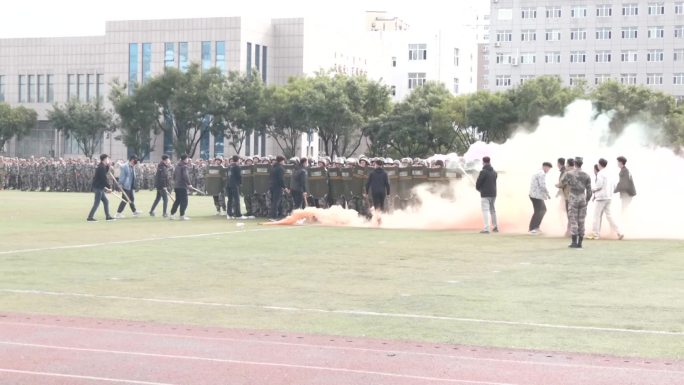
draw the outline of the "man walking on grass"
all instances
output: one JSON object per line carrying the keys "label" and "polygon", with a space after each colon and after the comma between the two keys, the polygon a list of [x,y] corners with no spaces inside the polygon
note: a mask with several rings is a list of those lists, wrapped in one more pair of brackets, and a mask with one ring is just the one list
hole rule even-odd
{"label": "man walking on grass", "polygon": [[491,165],[491,160],[489,156],[486,156],[482,158],[483,163],[483,167],[476,182],[476,190],[480,192],[481,198],[481,206],[484,223],[484,228],[480,233],[485,234],[489,234],[490,230],[490,216],[491,218],[491,230],[495,233],[499,231],[498,228],[495,206],[495,202],[497,194],[497,179],[498,175]]}
{"label": "man walking on grass", "polygon": [[534,174],[531,180],[529,196],[532,203],[534,212],[529,225],[529,232],[534,235],[539,234],[541,224],[547,210],[544,201],[550,199],[550,195],[546,186],[546,175],[552,167],[551,163],[548,162],[544,162],[541,170]]}
{"label": "man walking on grass", "polygon": [[190,218],[185,215],[188,204],[188,190],[192,189],[188,169],[188,165],[190,161],[187,154],[183,154],[180,159],[174,170],[174,176],[175,186],[174,190],[176,198],[171,209],[171,215],[168,219],[175,220],[176,218],[175,214],[178,209],[180,209],[180,220],[189,220]]}
{"label": "man walking on grass", "polygon": [[596,178],[596,182],[592,191],[594,195],[595,202],[592,234],[588,235],[587,239],[599,239],[600,235],[601,222],[604,212],[613,232],[617,233],[618,239],[622,240],[625,236],[621,232],[611,213],[611,207],[613,190],[609,183],[609,179],[606,171],[607,161],[606,159],[601,158],[598,162],[599,171]]}
{"label": "man walking on grass", "polygon": [[567,247],[574,248],[582,248],[582,244],[585,233],[585,222],[587,207],[592,195],[591,184],[591,177],[581,169],[583,162],[582,158],[575,158],[575,169],[566,173],[560,183],[561,188],[568,186],[570,190],[569,209],[568,213],[571,229],[571,235],[572,243]]}
{"label": "man walking on grass", "polygon": [[100,161],[95,172],[92,184],[92,188],[95,194],[93,206],[92,207],[87,218],[87,221],[92,222],[97,221],[94,217],[101,201],[103,205],[107,221],[114,220],[109,211],[109,202],[106,196],[111,190],[107,177],[109,173],[109,167],[110,160],[108,154],[102,154],[100,157]]}

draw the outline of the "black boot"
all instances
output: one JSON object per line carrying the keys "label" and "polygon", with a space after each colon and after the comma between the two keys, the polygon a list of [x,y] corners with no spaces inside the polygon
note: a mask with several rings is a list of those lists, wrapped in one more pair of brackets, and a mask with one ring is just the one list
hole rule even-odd
{"label": "black boot", "polygon": [[572,243],[567,247],[572,248],[577,248],[578,246],[578,236],[576,235],[571,235]]}
{"label": "black boot", "polygon": [[585,236],[578,236],[577,244],[577,248],[582,248],[582,244],[584,237]]}

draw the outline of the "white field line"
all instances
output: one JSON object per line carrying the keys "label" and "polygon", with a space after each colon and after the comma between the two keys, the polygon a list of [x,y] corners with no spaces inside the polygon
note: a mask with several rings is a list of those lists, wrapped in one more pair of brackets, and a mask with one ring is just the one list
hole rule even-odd
{"label": "white field line", "polygon": [[119,245],[166,240],[207,237],[210,236],[225,235],[241,233],[256,232],[291,229],[300,227],[298,226],[283,226],[281,227],[273,227],[256,229],[240,230],[220,232],[193,234],[180,235],[161,237],[157,237],[129,240],[117,241],[113,241],[97,243],[59,246],[43,248],[21,249],[14,250],[0,251],[0,255],[15,254],[49,251],[98,247],[112,245]]}
{"label": "white field line", "polygon": [[145,357],[174,359],[223,363],[232,364],[288,368],[345,373],[369,375],[396,378],[468,384],[495,385],[515,385],[517,384],[466,380],[434,377],[410,375],[399,374],[387,372],[374,371],[339,368],[323,366],[301,365],[272,362],[225,359],[196,356],[176,355],[128,351],[99,349],[37,344],[19,343],[4,341],[0,341],[0,345],[14,346],[34,348],[96,353]]}
{"label": "white field line", "polygon": [[109,382],[143,385],[174,385],[167,383],[149,382],[132,380],[108,378],[102,377],[87,376],[67,374],[55,373],[42,372],[34,371],[16,370],[12,369],[0,368],[0,373],[7,373],[28,375],[37,376],[49,377],[68,378],[89,380]]}
{"label": "white field line", "polygon": [[245,308],[292,312],[335,314],[376,317],[434,320],[487,324],[493,324],[517,326],[574,330],[658,335],[684,336],[684,331],[671,331],[640,329],[632,329],[609,327],[600,327],[556,324],[471,318],[403,313],[391,313],[361,310],[337,310],[309,308],[303,308],[273,305],[236,304],[179,300],[175,299],[165,299],[88,294],[84,293],[72,293],[48,291],[15,289],[0,289],[0,292],[16,294],[27,294],[49,296],[86,298],[119,300],[197,306],[231,308]]}
{"label": "white field line", "polygon": [[45,328],[75,330],[101,334],[104,332],[116,334],[153,337],[176,338],[181,339],[222,342],[233,342],[253,344],[305,348],[327,350],[353,351],[385,354],[392,353],[410,356],[418,356],[438,358],[446,358],[460,360],[518,364],[523,365],[590,369],[607,370],[619,370],[670,373],[684,373],[684,371],[636,367],[612,366],[585,364],[574,364],[555,362],[477,357],[460,355],[429,353],[398,349],[385,349],[338,346],[322,344],[311,344],[241,338],[199,336],[171,333],[162,333],[144,332],[104,328],[95,328],[57,325],[34,323],[4,322],[0,321],[0,325],[31,328]]}

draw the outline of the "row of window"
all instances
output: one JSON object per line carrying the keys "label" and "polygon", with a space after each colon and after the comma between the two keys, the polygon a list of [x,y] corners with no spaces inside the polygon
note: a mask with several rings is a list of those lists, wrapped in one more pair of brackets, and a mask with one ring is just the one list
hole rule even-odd
{"label": "row of window", "polygon": [[[522,53],[518,56],[515,56],[510,53],[495,53],[495,64],[510,64],[514,65],[521,64],[536,64],[537,53],[528,52]],[[665,58],[665,51],[661,49],[654,49],[646,51],[646,62],[664,62]],[[594,55],[596,63],[607,63],[612,62],[613,56],[612,51],[606,50],[597,50]],[[620,62],[637,62],[639,57],[638,51],[634,50],[624,50],[620,52]],[[570,63],[586,63],[589,56],[586,51],[571,51],[569,58]],[[544,63],[551,64],[556,64],[561,62],[561,52],[544,52]],[[684,49],[675,49],[673,53],[673,61],[678,62],[684,61]]]}
{"label": "row of window", "polygon": [[33,74],[29,75],[18,75],[18,103],[50,103],[54,102],[54,78],[52,74]]}
{"label": "row of window", "polygon": [[5,100],[5,76],[1,75],[0,76],[0,102],[4,102]]}
{"label": "row of window", "polygon": [[254,45],[254,51],[252,48],[252,43],[247,41],[246,46],[246,51],[247,57],[246,68],[247,74],[251,74],[253,64],[252,61],[252,56],[254,53],[254,68],[261,73],[262,80],[265,84],[267,80],[267,67],[268,47],[257,44]]}
{"label": "row of window", "polygon": [[[646,76],[646,85],[664,85],[664,75],[661,73],[648,73]],[[622,73],[619,78],[620,83],[628,85],[637,85],[638,75],[635,73]],[[497,75],[495,78],[495,86],[500,87],[512,86],[512,80],[511,75]],[[586,80],[586,74],[571,74],[569,77],[569,85],[575,85]],[[614,79],[610,74],[597,74],[594,78],[594,84],[597,85],[609,80]],[[684,73],[674,73],[672,84],[677,85],[684,85]],[[522,84],[526,81],[533,79],[536,75],[520,75],[520,84]]]}
{"label": "row of window", "polygon": [[[647,29],[647,37],[650,39],[664,39],[666,34],[664,26],[649,26]],[[635,26],[621,27],[620,35],[622,39],[637,39],[639,27]],[[573,28],[569,30],[570,40],[587,40],[589,35],[586,28]],[[612,28],[608,27],[600,27],[595,29],[595,39],[600,40],[609,40],[613,38]],[[546,29],[544,35],[545,41],[560,41],[562,36],[561,29]],[[513,34],[512,30],[498,30],[496,33],[496,42],[509,42],[513,41]],[[522,29],[520,41],[537,41],[537,30],[533,29]],[[678,25],[673,28],[673,34],[674,38],[684,38],[684,25]]]}
{"label": "row of window", "polygon": [[104,74],[90,74],[67,74],[67,95],[68,99],[76,98],[82,102],[87,102],[104,96]]}
{"label": "row of window", "polygon": [[[639,16],[639,7],[638,3],[623,3],[619,8],[622,16]],[[666,14],[666,7],[664,2],[653,2],[648,4],[647,9],[647,14],[655,16]],[[572,5],[569,9],[570,18],[583,18],[589,15],[588,7],[584,5]],[[613,15],[613,6],[610,4],[601,4],[596,6],[595,11],[596,17],[609,17]],[[546,18],[561,18],[563,14],[563,10],[561,6],[548,6],[544,8],[544,13]],[[521,19],[536,19],[538,14],[538,8],[534,7],[521,8]],[[674,15],[680,15],[684,14],[684,2],[675,2],[673,9]]]}

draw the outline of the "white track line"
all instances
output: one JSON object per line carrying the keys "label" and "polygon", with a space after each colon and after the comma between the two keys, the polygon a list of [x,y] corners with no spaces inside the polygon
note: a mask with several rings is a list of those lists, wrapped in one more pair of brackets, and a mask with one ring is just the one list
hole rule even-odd
{"label": "white track line", "polygon": [[8,369],[4,368],[0,368],[0,373],[4,372],[7,373],[20,374],[38,376],[56,377],[63,378],[68,378],[90,380],[110,382],[144,385],[174,385],[167,383],[149,382],[132,380],[118,379],[99,377],[54,373],[31,371]]}
{"label": "white track line", "polygon": [[592,369],[637,371],[667,373],[684,373],[684,371],[636,367],[612,366],[585,364],[575,364],[526,360],[504,359],[490,358],[448,354],[443,354],[420,352],[397,349],[386,349],[351,347],[317,344],[311,344],[239,338],[198,336],[169,333],[140,332],[116,329],[80,327],[34,323],[14,322],[0,322],[0,325],[6,325],[24,327],[36,327],[85,331],[91,331],[99,333],[106,332],[118,334],[126,334],[140,336],[173,338],[208,341],[248,343],[256,344],[308,348],[326,350],[354,351],[387,354],[385,353],[396,353],[409,356],[421,356],[439,358],[447,358],[461,360],[519,364],[524,365],[559,367]]}
{"label": "white track line", "polygon": [[359,316],[417,319],[428,320],[439,320],[470,323],[492,324],[559,329],[641,334],[660,335],[684,336],[684,331],[665,331],[659,330],[637,329],[567,325],[514,321],[468,318],[444,316],[398,313],[390,313],[360,310],[333,310],[310,308],[304,308],[270,305],[236,304],[168,299],[116,296],[112,295],[100,295],[81,293],[73,293],[33,290],[11,289],[0,289],[0,292],[19,294],[28,294],[50,296],[73,297],[104,299],[160,303],[167,304],[231,308],[245,308],[293,312],[300,312],[349,315]]}
{"label": "white track line", "polygon": [[445,378],[423,376],[407,375],[385,372],[350,369],[321,366],[304,365],[270,362],[238,360],[214,358],[195,356],[175,355],[103,349],[81,348],[51,345],[19,343],[3,341],[0,341],[0,345],[16,346],[23,347],[60,350],[121,355],[125,355],[145,357],[164,358],[185,360],[215,362],[222,363],[245,365],[276,367],[322,371],[357,374],[372,375],[386,377],[421,380],[445,382],[464,384],[499,385],[517,385],[510,383],[505,383],[481,381],[475,381]]}
{"label": "white track line", "polygon": [[274,227],[220,232],[193,234],[138,239],[134,240],[114,241],[98,243],[59,246],[44,248],[22,249],[4,251],[0,251],[0,255],[25,253],[71,249],[89,248],[102,246],[127,244],[156,241],[179,239],[205,237],[210,236],[225,235],[241,233],[256,232],[291,229],[295,228],[299,228],[299,226],[285,226],[281,227]]}

